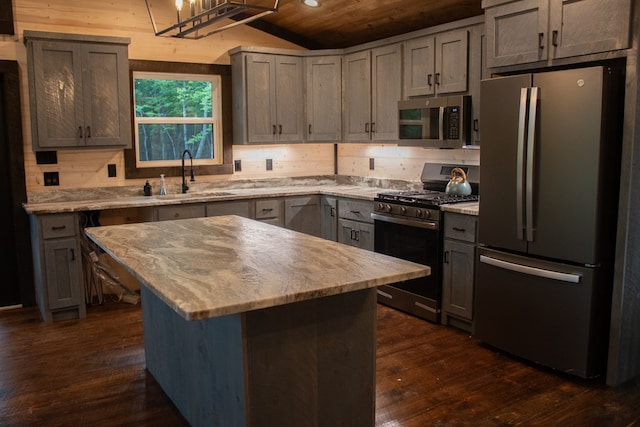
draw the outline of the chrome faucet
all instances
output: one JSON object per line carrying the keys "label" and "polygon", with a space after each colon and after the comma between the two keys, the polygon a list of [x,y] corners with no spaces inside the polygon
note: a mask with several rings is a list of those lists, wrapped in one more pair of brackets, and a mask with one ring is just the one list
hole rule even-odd
{"label": "chrome faucet", "polygon": [[182,164],[181,168],[182,176],[182,193],[186,193],[189,188],[186,182],[185,173],[185,154],[188,154],[190,161],[190,182],[195,182],[194,172],[193,165],[193,157],[191,152],[187,149],[185,149],[182,154]]}

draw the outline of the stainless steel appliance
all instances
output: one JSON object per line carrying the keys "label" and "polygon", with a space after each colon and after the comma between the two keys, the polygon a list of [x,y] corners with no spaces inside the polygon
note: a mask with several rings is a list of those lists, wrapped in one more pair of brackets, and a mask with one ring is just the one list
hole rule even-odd
{"label": "stainless steel appliance", "polygon": [[481,118],[483,136],[481,154],[482,196],[480,200],[479,243],[475,300],[475,336],[486,343],[512,354],[546,366],[582,377],[594,377],[604,373],[607,352],[617,208],[624,71],[615,65],[610,65],[490,79],[481,82]]}
{"label": "stainless steel appliance", "polygon": [[398,101],[399,127],[399,145],[418,146],[433,148],[460,148],[468,144],[470,132],[470,118],[471,98],[467,95],[430,98],[416,98],[408,100]]}
{"label": "stainless steel appliance", "polygon": [[[375,251],[399,258],[431,266],[431,276],[378,287],[378,302],[397,308],[433,322],[440,322],[442,283],[443,234],[441,205],[445,204],[478,200],[478,166],[439,164],[424,164],[422,175],[423,191],[392,191],[379,193],[374,200],[374,211],[372,215],[375,227],[374,238]],[[453,196],[445,194],[445,188],[454,167],[461,167],[465,172],[474,190],[472,194],[467,196]]]}

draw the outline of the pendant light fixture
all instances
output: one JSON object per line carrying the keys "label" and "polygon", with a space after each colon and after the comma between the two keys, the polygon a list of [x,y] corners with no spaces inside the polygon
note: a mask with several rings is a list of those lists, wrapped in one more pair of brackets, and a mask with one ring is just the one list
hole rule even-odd
{"label": "pendant light fixture", "polygon": [[307,6],[312,7],[319,7],[320,5],[320,4],[319,0],[302,0],[302,3]]}
{"label": "pendant light fixture", "polygon": [[[270,0],[273,5],[272,7],[255,4],[255,0],[145,0],[154,31],[156,36],[164,36],[180,38],[199,39],[258,19],[275,12],[278,10],[279,0]],[[231,17],[237,17],[230,22],[223,22]]]}

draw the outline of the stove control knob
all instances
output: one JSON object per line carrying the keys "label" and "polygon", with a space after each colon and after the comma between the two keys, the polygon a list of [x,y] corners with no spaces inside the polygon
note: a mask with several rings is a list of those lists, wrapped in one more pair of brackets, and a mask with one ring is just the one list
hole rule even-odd
{"label": "stove control knob", "polygon": [[425,210],[424,213],[424,218],[428,219],[430,217],[431,213],[431,211],[427,210]]}
{"label": "stove control knob", "polygon": [[384,209],[384,204],[382,203],[378,203],[377,208],[378,211],[383,211]]}
{"label": "stove control knob", "polygon": [[423,215],[423,211],[421,209],[417,209],[416,212],[416,217],[421,218]]}
{"label": "stove control knob", "polygon": [[401,212],[402,214],[406,214],[407,212],[407,211],[406,207],[402,206],[404,207],[401,207]]}
{"label": "stove control knob", "polygon": [[386,211],[388,212],[392,212],[392,206],[388,204],[386,206]]}

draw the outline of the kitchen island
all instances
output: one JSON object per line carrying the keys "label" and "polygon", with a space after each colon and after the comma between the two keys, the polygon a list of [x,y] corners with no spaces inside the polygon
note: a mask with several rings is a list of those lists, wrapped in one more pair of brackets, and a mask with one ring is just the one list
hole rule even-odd
{"label": "kitchen island", "polygon": [[130,271],[141,283],[146,366],[191,425],[224,426],[300,426],[331,425],[370,426],[374,424],[375,400],[375,336],[376,286],[428,275],[429,267],[393,258],[235,216],[222,216],[193,219],[91,228],[86,230],[88,236]]}

